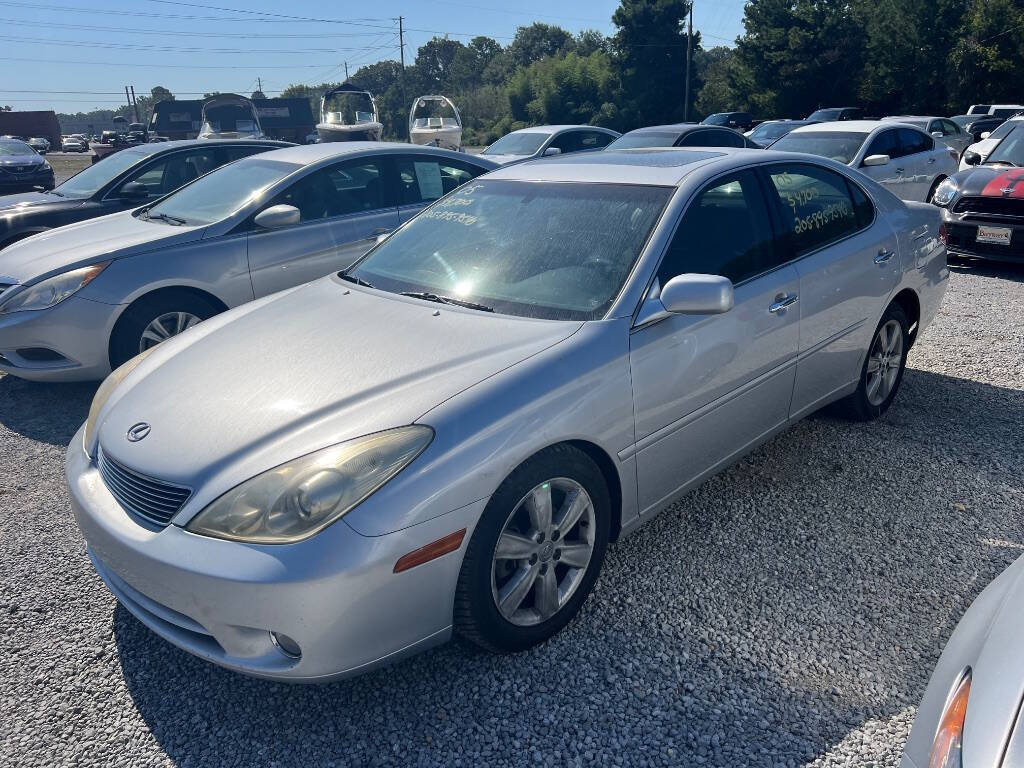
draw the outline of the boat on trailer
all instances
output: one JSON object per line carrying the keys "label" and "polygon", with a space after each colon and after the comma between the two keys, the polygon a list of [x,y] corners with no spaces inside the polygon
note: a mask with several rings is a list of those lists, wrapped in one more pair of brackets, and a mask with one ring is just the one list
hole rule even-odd
{"label": "boat on trailer", "polygon": [[448,98],[442,95],[424,95],[414,100],[409,117],[409,134],[411,143],[419,145],[430,145],[455,150],[460,150],[463,128],[460,114],[454,103]]}
{"label": "boat on trailer", "polygon": [[321,142],[356,141],[380,141],[383,129],[372,94],[353,85],[347,83],[324,92],[321,102],[321,119],[316,128]]}
{"label": "boat on trailer", "polygon": [[264,138],[256,107],[250,99],[236,94],[219,94],[204,100],[201,109],[201,126],[197,139],[217,139]]}

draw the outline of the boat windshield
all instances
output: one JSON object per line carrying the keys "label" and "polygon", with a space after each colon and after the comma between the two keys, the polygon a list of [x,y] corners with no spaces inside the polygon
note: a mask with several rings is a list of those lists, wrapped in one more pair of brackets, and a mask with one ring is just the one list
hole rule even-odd
{"label": "boat windshield", "polygon": [[323,122],[342,125],[352,125],[360,123],[368,123],[377,121],[373,103],[369,94],[365,92],[339,92],[331,95],[323,101]]}
{"label": "boat windshield", "polygon": [[461,127],[459,117],[451,103],[444,99],[431,99],[419,98],[415,104],[413,114],[413,127],[417,129],[452,128]]}

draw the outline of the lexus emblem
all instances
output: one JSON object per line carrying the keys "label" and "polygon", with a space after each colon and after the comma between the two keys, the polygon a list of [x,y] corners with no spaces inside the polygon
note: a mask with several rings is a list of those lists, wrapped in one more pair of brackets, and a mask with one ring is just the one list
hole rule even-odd
{"label": "lexus emblem", "polygon": [[127,439],[131,442],[137,442],[142,440],[151,432],[151,427],[148,423],[140,422],[129,428],[127,432]]}

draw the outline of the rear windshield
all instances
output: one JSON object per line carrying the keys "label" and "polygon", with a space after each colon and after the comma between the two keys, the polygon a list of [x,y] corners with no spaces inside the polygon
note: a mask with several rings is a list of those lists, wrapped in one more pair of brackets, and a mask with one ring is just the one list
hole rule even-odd
{"label": "rear windshield", "polygon": [[512,133],[503,137],[484,150],[482,154],[500,155],[529,156],[537,152],[549,136],[549,134],[537,132],[525,132],[523,133]]}
{"label": "rear windshield", "polygon": [[625,134],[609,144],[606,149],[658,148],[670,147],[674,145],[680,134],[674,131],[638,131]]}
{"label": "rear windshield", "polygon": [[849,164],[854,158],[867,137],[868,133],[852,132],[825,131],[817,132],[797,132],[790,133],[771,146],[773,150],[805,153],[829,158],[844,164]]}
{"label": "rear windshield", "polygon": [[786,123],[773,123],[769,124],[763,124],[754,129],[750,136],[754,141],[763,140],[770,140],[777,139],[787,134],[794,129],[794,125]]}

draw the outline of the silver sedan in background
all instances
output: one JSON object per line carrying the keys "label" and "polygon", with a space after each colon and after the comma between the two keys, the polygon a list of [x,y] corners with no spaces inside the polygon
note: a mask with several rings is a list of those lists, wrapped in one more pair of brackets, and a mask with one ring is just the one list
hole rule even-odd
{"label": "silver sedan in background", "polygon": [[1024,635],[1024,560],[1023,556],[988,585],[970,607],[952,634],[932,675],[910,733],[900,768],[1021,768],[1024,764],[1024,656],[1020,642]]}
{"label": "silver sedan in background", "polygon": [[228,308],[323,276],[351,264],[385,234],[449,191],[498,165],[488,160],[436,148],[376,142],[351,142],[287,148],[248,157],[221,167],[160,200],[140,208],[50,230],[19,241],[0,252],[0,370],[29,380],[98,380],[135,355]]}
{"label": "silver sedan in background", "polygon": [[162,637],[203,658],[252,675],[304,682],[354,674],[446,640],[454,631],[493,651],[520,651],[553,636],[576,615],[597,578],[607,546],[657,515],[666,505],[787,426],[832,402],[849,417],[865,421],[884,413],[898,393],[908,350],[937,312],[948,275],[937,207],[901,202],[876,184],[839,164],[770,150],[665,150],[604,151],[515,165],[474,180],[412,219],[348,270],[227,312],[131,360],[108,378],[68,450],[66,469],[73,509],[97,571],[128,610]]}
{"label": "silver sedan in background", "polygon": [[502,137],[487,147],[481,154],[488,159],[501,164],[506,164],[557,155],[601,150],[617,138],[620,134],[609,129],[586,125],[541,125],[514,131]]}

